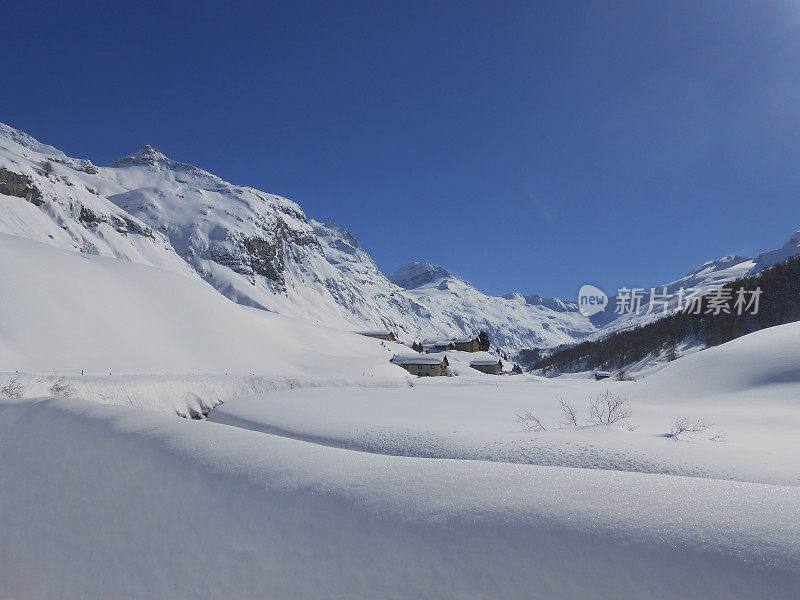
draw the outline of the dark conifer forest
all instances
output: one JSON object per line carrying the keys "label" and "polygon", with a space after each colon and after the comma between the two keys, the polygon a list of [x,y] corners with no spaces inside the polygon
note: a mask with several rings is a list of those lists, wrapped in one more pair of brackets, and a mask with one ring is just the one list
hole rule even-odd
{"label": "dark conifer forest", "polygon": [[563,348],[539,360],[534,366],[546,373],[571,372],[596,369],[610,370],[621,369],[648,357],[662,354],[670,361],[678,357],[678,345],[687,340],[694,339],[707,346],[715,346],[764,328],[800,320],[800,255],[755,275],[737,280],[724,285],[735,299],[738,290],[743,289],[750,293],[761,289],[758,312],[745,311],[741,315],[734,311],[709,314],[709,295],[699,298],[700,307],[695,304],[657,321],[613,334],[598,341],[590,341]]}

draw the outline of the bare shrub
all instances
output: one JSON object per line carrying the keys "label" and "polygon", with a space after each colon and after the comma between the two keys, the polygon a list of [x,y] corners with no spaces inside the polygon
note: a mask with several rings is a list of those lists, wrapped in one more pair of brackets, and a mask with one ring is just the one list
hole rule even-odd
{"label": "bare shrub", "polygon": [[67,397],[75,395],[76,391],[74,386],[70,383],[66,381],[63,377],[59,377],[50,387],[50,391],[53,396],[63,396]]}
{"label": "bare shrub", "polygon": [[667,436],[675,440],[679,439],[680,436],[687,434],[694,434],[703,432],[710,428],[713,424],[701,419],[699,419],[692,421],[687,417],[677,418]]}
{"label": "bare shrub", "polygon": [[571,427],[577,427],[578,425],[576,414],[574,407],[561,398],[558,398],[562,414],[562,419],[561,424]]}
{"label": "bare shrub", "polygon": [[19,382],[17,378],[13,378],[10,380],[0,388],[0,396],[11,398],[22,398],[24,394],[24,387]]}
{"label": "bare shrub", "polygon": [[627,374],[627,372],[623,369],[622,368],[617,374],[615,378],[617,381],[634,381],[633,377]]}
{"label": "bare shrub", "polygon": [[524,431],[547,431],[540,419],[528,411],[524,412],[526,413],[518,414],[516,420],[521,424]]}
{"label": "bare shrub", "polygon": [[629,403],[626,397],[621,396],[611,393],[608,389],[604,392],[595,398],[590,398],[590,421],[596,425],[608,425],[617,423],[630,417],[632,411]]}

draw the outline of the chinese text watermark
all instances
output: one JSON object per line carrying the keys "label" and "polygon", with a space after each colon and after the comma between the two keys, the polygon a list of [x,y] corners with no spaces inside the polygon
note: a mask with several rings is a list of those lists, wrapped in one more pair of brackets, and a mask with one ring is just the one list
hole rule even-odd
{"label": "chinese text watermark", "polygon": [[[743,287],[735,288],[721,286],[710,288],[681,287],[670,291],[667,286],[649,288],[633,288],[623,287],[618,290],[615,299],[615,315],[650,314],[666,314],[670,312],[683,312],[687,314],[730,315],[756,315],[759,311],[762,292],[760,287],[749,289]],[[604,311],[609,303],[609,297],[602,289],[590,284],[586,284],[580,287],[578,295],[578,309],[581,314],[588,317]]]}

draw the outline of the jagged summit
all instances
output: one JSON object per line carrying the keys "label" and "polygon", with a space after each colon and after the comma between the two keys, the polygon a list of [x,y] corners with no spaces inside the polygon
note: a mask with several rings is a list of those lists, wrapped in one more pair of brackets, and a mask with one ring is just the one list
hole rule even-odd
{"label": "jagged summit", "polygon": [[134,154],[121,157],[112,162],[111,166],[115,167],[134,166],[148,166],[152,167],[159,166],[163,166],[170,169],[188,171],[200,171],[197,167],[188,164],[175,161],[169,158],[159,150],[150,145],[146,145]]}
{"label": "jagged summit", "polygon": [[113,166],[124,165],[148,165],[152,166],[158,163],[165,163],[174,162],[160,151],[152,146],[148,145],[144,145],[140,150],[133,154],[124,156],[117,159],[112,163]]}
{"label": "jagged summit", "polygon": [[449,277],[453,277],[451,273],[444,268],[430,263],[415,261],[391,273],[388,278],[391,282],[405,289],[415,289],[432,282]]}
{"label": "jagged summit", "polygon": [[566,302],[558,298],[550,297],[544,297],[538,294],[524,296],[526,303],[533,306],[543,306],[557,312],[562,312],[577,311],[577,305],[573,302]]}
{"label": "jagged summit", "polygon": [[524,295],[517,292],[510,292],[501,297],[505,299],[523,303],[533,306],[544,306],[556,312],[572,312],[577,311],[577,304],[573,302],[565,301],[558,298],[548,297],[544,297],[538,294]]}
{"label": "jagged summit", "polygon": [[145,145],[133,156],[143,161],[149,162],[164,161],[170,160],[161,152],[157,149],[149,145]]}

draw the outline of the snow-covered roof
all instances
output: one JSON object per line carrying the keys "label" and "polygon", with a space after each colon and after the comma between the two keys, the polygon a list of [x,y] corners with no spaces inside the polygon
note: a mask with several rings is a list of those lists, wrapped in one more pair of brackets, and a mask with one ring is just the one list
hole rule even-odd
{"label": "snow-covered roof", "polygon": [[405,364],[430,365],[439,365],[448,360],[445,355],[439,355],[433,356],[429,354],[416,354],[414,355],[395,355],[390,362],[400,365]]}
{"label": "snow-covered roof", "polygon": [[375,330],[371,331],[359,331],[353,332],[360,335],[369,336],[376,336],[380,335],[383,336],[388,335],[393,332],[387,330]]}
{"label": "snow-covered roof", "polygon": [[431,339],[423,340],[422,344],[425,346],[443,346],[452,343],[467,343],[471,342],[475,340],[477,336],[470,336],[472,337],[454,338],[447,338]]}
{"label": "snow-covered roof", "polygon": [[497,360],[491,359],[482,359],[474,360],[470,362],[470,366],[493,366],[498,364],[502,364],[499,358]]}
{"label": "snow-covered roof", "polygon": [[449,339],[443,339],[439,340],[426,340],[422,342],[423,346],[445,346],[453,343],[453,340]]}

